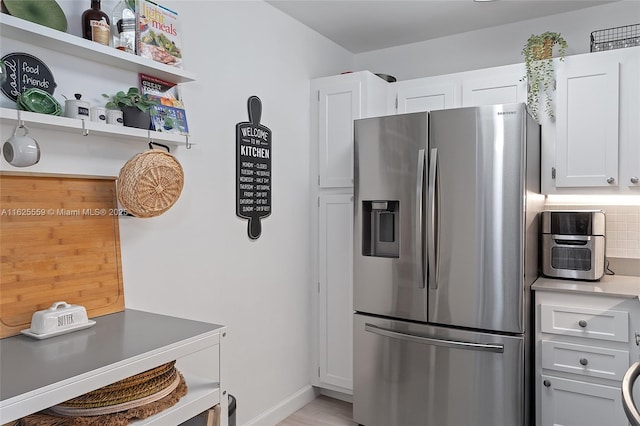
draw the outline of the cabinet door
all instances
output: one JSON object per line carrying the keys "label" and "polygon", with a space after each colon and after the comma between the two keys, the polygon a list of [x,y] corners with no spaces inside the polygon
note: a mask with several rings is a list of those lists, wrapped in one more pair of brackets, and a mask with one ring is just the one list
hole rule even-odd
{"label": "cabinet door", "polygon": [[323,383],[351,390],[353,386],[352,352],[353,340],[352,262],[353,256],[353,196],[349,194],[336,194],[332,195],[320,195],[319,200],[319,348],[319,379]]}
{"label": "cabinet door", "polygon": [[526,84],[521,80],[522,76],[515,73],[486,78],[464,81],[463,86],[462,107],[503,104],[526,102]]}
{"label": "cabinet door", "polygon": [[556,130],[556,187],[597,187],[617,185],[618,177],[619,88],[619,62],[605,61],[597,57],[578,57],[561,64],[558,71],[557,93]]}
{"label": "cabinet door", "polygon": [[319,186],[324,188],[331,187],[352,187],[353,183],[353,120],[362,117],[361,92],[361,82],[356,80],[337,82],[329,86],[320,88],[319,93],[318,129],[319,135],[318,151],[319,157]]}
{"label": "cabinet door", "polygon": [[401,89],[397,92],[396,107],[398,113],[406,113],[419,112],[452,108],[455,106],[455,85],[451,84],[444,84],[442,85],[437,85],[423,86]]}
{"label": "cabinet door", "polygon": [[621,59],[620,78],[620,147],[621,151],[620,156],[622,162],[620,172],[621,186],[625,185],[631,189],[633,194],[640,194],[640,119],[640,77],[640,47],[636,47],[634,53]]}
{"label": "cabinet door", "polygon": [[542,375],[540,380],[541,396],[541,426],[629,426],[623,409],[621,392],[620,388]]}

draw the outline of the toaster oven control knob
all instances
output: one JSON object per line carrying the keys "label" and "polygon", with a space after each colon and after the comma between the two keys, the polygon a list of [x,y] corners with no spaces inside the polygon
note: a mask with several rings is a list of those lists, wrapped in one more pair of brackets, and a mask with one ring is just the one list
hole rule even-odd
{"label": "toaster oven control knob", "polygon": [[588,359],[584,358],[580,358],[579,363],[580,361],[580,364],[584,366],[588,365]]}
{"label": "toaster oven control knob", "polygon": [[549,387],[551,386],[551,382],[549,380],[545,380],[544,379],[543,384],[545,387]]}
{"label": "toaster oven control knob", "polygon": [[634,176],[630,178],[630,182],[633,184],[637,184],[639,182],[639,178],[635,176]]}
{"label": "toaster oven control knob", "polygon": [[613,177],[609,177],[607,180],[607,183],[612,184],[616,181],[615,180]]}
{"label": "toaster oven control knob", "polygon": [[587,327],[587,321],[585,320],[580,320],[578,323],[580,327],[584,328]]}

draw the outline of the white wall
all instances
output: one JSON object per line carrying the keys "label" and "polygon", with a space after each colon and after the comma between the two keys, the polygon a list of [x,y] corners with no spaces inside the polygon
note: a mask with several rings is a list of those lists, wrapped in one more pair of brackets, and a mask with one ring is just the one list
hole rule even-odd
{"label": "white wall", "polygon": [[369,70],[373,72],[391,74],[399,80],[404,80],[523,62],[522,49],[529,36],[547,31],[560,32],[568,43],[567,55],[590,52],[590,35],[592,31],[619,26],[634,24],[640,22],[640,0],[625,0],[600,6],[583,9],[577,11],[469,32],[417,43],[358,54],[355,58],[357,70]]}
{"label": "white wall", "polygon": [[[162,3],[179,11],[183,24],[184,66],[197,75],[197,81],[183,85],[193,149],[180,148],[175,152],[185,171],[185,187],[178,203],[164,215],[153,219],[122,218],[120,222],[126,307],[175,315],[227,325],[228,389],[238,400],[237,424],[273,424],[279,413],[272,410],[301,390],[309,389],[310,277],[309,252],[310,213],[309,190],[309,79],[337,73],[353,67],[353,55],[261,1],[179,1]],[[247,120],[247,98],[252,95],[260,96],[263,105],[262,122],[273,131],[273,213],[263,221],[263,234],[256,242],[247,238],[247,222],[235,216],[235,124]],[[146,148],[144,144],[128,145],[101,138],[35,130],[31,132],[42,145],[42,163],[24,171],[116,175],[126,160]],[[47,62],[59,83],[56,97],[81,92],[94,102],[100,101],[100,94],[137,84],[137,76],[103,67],[42,49],[2,39],[1,54],[24,50]],[[79,34],[79,17],[90,1],[61,0],[73,33]],[[0,137],[5,140],[13,128],[3,124]],[[104,0],[103,9],[109,12],[116,2]],[[2,160],[1,170],[17,170]]]}

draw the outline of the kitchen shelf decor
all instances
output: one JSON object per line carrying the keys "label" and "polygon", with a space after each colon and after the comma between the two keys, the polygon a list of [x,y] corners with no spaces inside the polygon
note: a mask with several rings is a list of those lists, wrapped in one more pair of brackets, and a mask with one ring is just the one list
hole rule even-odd
{"label": "kitchen shelf decor", "polygon": [[0,123],[7,123],[13,125],[28,123],[31,130],[36,129],[64,131],[72,133],[77,133],[87,136],[106,136],[114,140],[126,143],[142,143],[147,144],[152,141],[156,141],[173,146],[186,146],[188,150],[193,145],[187,135],[174,134],[114,125],[80,119],[76,119],[36,113],[8,108],[0,108]]}
{"label": "kitchen shelf decor", "polygon": [[632,24],[634,25],[629,25],[594,31],[590,34],[590,51],[593,52],[631,47],[640,46],[640,24]]}
{"label": "kitchen shelf decor", "polygon": [[527,41],[521,53],[525,56],[525,61],[527,88],[527,102],[530,112],[535,119],[539,121],[538,111],[539,103],[539,98],[541,91],[545,96],[545,111],[550,118],[554,118],[554,113],[550,93],[554,88],[553,47],[557,44],[559,47],[558,52],[560,60],[563,61],[567,46],[567,43],[560,33],[550,32],[545,32],[538,35],[531,35]]}
{"label": "kitchen shelf decor", "polygon": [[5,14],[0,14],[0,22],[2,26],[2,36],[32,44],[50,50],[74,56],[97,63],[129,71],[148,74],[166,80],[177,83],[195,81],[195,75],[191,72],[174,66],[168,65],[102,45],[83,38]]}

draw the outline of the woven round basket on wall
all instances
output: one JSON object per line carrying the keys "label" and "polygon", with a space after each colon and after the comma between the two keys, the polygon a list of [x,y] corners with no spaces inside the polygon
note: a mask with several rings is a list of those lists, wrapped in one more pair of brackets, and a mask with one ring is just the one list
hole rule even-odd
{"label": "woven round basket on wall", "polygon": [[146,218],[158,216],[173,206],[180,196],[184,183],[184,175],[182,167],[173,155],[158,149],[152,149],[136,155],[125,164],[120,171],[117,183],[117,197],[123,208],[136,217]]}

